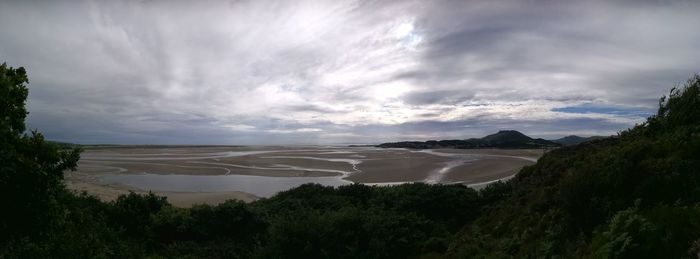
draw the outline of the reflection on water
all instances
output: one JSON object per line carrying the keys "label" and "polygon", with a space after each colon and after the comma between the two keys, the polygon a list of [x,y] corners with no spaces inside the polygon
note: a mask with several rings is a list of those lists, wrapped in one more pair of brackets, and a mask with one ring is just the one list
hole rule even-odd
{"label": "reflection on water", "polygon": [[167,175],[145,174],[109,174],[101,177],[100,182],[107,184],[124,184],[144,190],[181,192],[219,192],[235,190],[253,194],[259,197],[270,197],[278,192],[291,189],[306,183],[317,183],[326,186],[339,186],[353,183],[337,177],[273,177],[242,175]]}

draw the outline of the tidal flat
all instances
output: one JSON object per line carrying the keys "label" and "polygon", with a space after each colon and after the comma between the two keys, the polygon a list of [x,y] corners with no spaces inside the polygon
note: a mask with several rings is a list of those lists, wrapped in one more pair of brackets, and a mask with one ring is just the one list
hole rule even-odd
{"label": "tidal flat", "polygon": [[168,197],[173,204],[186,207],[199,203],[215,204],[228,199],[237,199],[248,201],[270,196],[306,183],[316,183],[329,186],[336,186],[357,183],[380,186],[414,182],[441,184],[463,184],[474,187],[480,187],[490,182],[511,177],[522,167],[534,163],[543,154],[543,150],[518,149],[514,150],[494,149],[446,149],[424,150],[395,149],[368,147],[318,146],[98,146],[85,148],[76,172],[66,172],[66,182],[70,189],[89,192],[105,200],[115,199],[118,195],[131,191],[142,193],[150,191]]}

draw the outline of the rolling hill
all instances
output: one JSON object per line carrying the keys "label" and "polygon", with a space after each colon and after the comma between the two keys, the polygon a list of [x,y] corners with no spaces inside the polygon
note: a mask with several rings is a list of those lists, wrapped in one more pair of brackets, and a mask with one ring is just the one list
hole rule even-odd
{"label": "rolling hill", "polygon": [[558,147],[562,144],[539,138],[532,138],[520,132],[513,130],[503,130],[496,133],[480,138],[472,138],[464,140],[431,140],[423,142],[417,141],[412,141],[385,143],[376,146],[378,147],[387,148],[401,148],[424,149],[447,148],[469,149],[478,148],[543,148]]}

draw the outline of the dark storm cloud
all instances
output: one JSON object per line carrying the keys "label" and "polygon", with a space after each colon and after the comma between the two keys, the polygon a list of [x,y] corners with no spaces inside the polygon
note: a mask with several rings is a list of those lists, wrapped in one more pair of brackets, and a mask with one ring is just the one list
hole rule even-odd
{"label": "dark storm cloud", "polygon": [[45,132],[50,139],[82,143],[226,144],[355,143],[416,139],[477,137],[502,129],[517,129],[533,136],[554,137],[571,134],[592,135],[612,134],[642,121],[647,113],[637,111],[654,111],[659,97],[700,69],[699,2],[693,1],[370,1],[212,1],[190,2],[150,1],[0,1],[0,58],[12,66],[26,66],[30,76],[29,127]]}

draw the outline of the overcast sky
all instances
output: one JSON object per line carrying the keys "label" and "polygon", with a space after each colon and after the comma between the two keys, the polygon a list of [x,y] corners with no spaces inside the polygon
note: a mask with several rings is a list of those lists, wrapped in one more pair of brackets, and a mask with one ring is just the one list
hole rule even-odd
{"label": "overcast sky", "polygon": [[0,62],[25,67],[29,74],[28,127],[38,129],[50,139],[79,143],[152,144],[310,144],[353,143],[478,137],[503,129],[515,129],[532,136],[550,138],[568,135],[610,135],[640,122],[655,111],[659,97],[700,70],[700,1],[341,1],[0,1]]}

